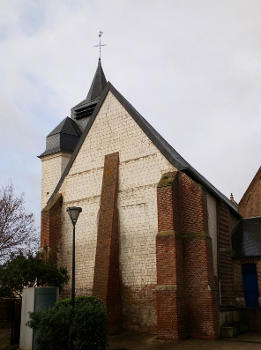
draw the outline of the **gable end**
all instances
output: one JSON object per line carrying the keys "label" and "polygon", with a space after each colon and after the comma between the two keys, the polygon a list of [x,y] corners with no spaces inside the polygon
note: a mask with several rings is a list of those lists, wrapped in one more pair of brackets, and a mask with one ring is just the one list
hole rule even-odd
{"label": "gable end", "polygon": [[71,158],[66,167],[54,191],[49,200],[50,201],[55,197],[76,158],[81,147],[92,126],[101,107],[109,91],[113,94],[151,141],[169,162],[177,169],[186,173],[207,188],[213,195],[227,204],[233,212],[239,215],[237,208],[233,205],[231,201],[218,190],[206,179],[199,173],[165,140],[142,116],[113,86],[110,82],[107,82],[100,99],[96,106],[92,115],[83,133],[80,138]]}

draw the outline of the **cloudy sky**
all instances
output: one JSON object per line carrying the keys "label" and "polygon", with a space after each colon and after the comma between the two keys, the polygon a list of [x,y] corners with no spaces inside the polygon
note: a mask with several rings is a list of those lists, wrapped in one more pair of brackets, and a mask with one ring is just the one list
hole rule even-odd
{"label": "cloudy sky", "polygon": [[27,209],[33,211],[39,221],[40,200],[41,163],[37,156],[45,150],[45,136],[65,117],[70,114],[70,108],[85,98],[97,65],[98,51],[92,46],[98,42],[98,30],[104,31],[103,40],[107,45],[102,51],[102,63],[106,77],[167,140],[192,165],[228,197],[232,191],[238,202],[260,165],[260,78],[259,15],[258,0],[50,0],[1,0],[0,7],[0,93],[1,117],[0,138],[1,147],[0,186],[12,182],[18,194],[24,191]]}

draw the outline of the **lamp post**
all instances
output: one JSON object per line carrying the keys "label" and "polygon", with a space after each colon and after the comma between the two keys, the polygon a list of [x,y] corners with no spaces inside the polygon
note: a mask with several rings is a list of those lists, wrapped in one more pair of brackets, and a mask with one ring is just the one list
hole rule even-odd
{"label": "lamp post", "polygon": [[65,210],[68,212],[70,218],[73,225],[73,233],[72,252],[72,290],[71,294],[72,302],[72,308],[74,311],[75,299],[75,228],[79,215],[82,211],[82,208],[73,206],[74,207],[69,207]]}

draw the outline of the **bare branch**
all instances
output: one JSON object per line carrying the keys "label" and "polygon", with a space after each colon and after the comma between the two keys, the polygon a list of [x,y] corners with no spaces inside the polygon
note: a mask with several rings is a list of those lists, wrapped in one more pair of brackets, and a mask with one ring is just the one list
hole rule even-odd
{"label": "bare branch", "polygon": [[23,194],[19,197],[15,196],[13,185],[8,185],[0,190],[0,262],[5,261],[10,255],[12,253],[16,255],[21,251],[28,252],[29,250],[34,251],[38,250],[39,240],[34,224],[33,214],[27,214],[24,207],[24,199]]}

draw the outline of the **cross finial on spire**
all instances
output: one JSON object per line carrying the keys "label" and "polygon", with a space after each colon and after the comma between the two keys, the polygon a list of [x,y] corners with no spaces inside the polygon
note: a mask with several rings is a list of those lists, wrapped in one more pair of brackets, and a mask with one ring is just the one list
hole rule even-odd
{"label": "cross finial on spire", "polygon": [[99,38],[99,42],[96,46],[95,44],[94,47],[99,47],[99,62],[101,59],[101,48],[102,46],[106,46],[106,44],[102,44],[101,41],[101,37],[103,33],[102,31],[99,31],[99,36],[98,34]]}

